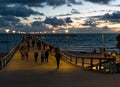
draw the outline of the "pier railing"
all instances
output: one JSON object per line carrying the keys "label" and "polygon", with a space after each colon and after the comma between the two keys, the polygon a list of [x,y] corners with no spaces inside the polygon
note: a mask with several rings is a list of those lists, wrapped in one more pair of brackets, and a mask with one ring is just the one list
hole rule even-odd
{"label": "pier railing", "polygon": [[[76,66],[91,70],[102,72],[107,73],[116,73],[116,69],[117,71],[116,66],[116,58],[107,57],[107,58],[102,57],[98,56],[100,57],[96,56],[88,56],[90,55],[84,56],[80,56],[74,55],[66,51],[61,51],[62,56],[62,60],[63,58],[66,62],[67,61],[72,64]],[[52,46],[54,45],[48,44],[51,45],[54,49],[57,47]],[[47,44],[46,42],[45,44]]]}
{"label": "pier railing", "polygon": [[[100,53],[95,53],[94,57],[93,55],[90,56],[90,55],[84,55],[78,56],[70,53],[66,51],[61,51],[62,56],[62,60],[63,58],[66,62],[67,61],[72,64],[76,66],[91,70],[102,72],[107,73],[116,73],[118,69],[118,67],[116,65],[116,58],[108,57],[96,56],[101,53],[99,52]],[[56,46],[55,48],[52,44],[46,43],[44,44],[49,45],[53,47],[51,48],[54,48],[55,51]],[[83,54],[87,54],[87,52],[82,52]],[[94,52],[90,53],[93,54],[92,53]]]}
{"label": "pier railing", "polygon": [[88,69],[97,71],[101,72],[110,73],[115,73],[116,71],[116,59],[114,58],[108,58],[98,57],[92,56],[94,57],[90,56],[78,56],[71,54],[67,52],[62,51],[61,53],[64,59],[70,63],[79,67],[85,68]]}
{"label": "pier railing", "polygon": [[22,39],[9,51],[7,55],[6,55],[2,58],[0,60],[0,70],[4,68],[9,62],[16,51],[17,51],[22,40]]}

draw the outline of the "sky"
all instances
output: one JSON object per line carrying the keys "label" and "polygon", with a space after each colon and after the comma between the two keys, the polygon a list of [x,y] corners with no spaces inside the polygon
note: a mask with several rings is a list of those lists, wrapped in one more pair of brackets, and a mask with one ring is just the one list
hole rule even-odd
{"label": "sky", "polygon": [[68,30],[70,34],[71,33],[119,33],[120,31],[120,0],[0,0],[0,33],[5,33],[5,32],[6,29],[10,29],[10,32],[14,31],[19,32],[25,32],[30,33],[30,32],[49,33],[53,33],[53,31],[56,33],[65,33],[65,30]]}

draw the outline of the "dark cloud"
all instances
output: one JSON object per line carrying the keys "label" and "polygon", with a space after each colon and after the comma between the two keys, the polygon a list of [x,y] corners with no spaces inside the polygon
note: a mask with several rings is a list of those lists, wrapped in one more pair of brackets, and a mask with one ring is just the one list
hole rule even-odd
{"label": "dark cloud", "polygon": [[37,6],[42,7],[44,6],[43,3],[46,3],[47,5],[54,6],[58,6],[66,4],[81,4],[81,1],[79,0],[0,0],[0,3],[4,4],[8,3],[6,4],[22,4],[30,6],[34,6],[37,7],[35,6],[39,7]]}
{"label": "dark cloud", "polygon": [[48,0],[0,0],[0,3],[4,3],[13,4],[21,3],[22,4],[31,4],[34,3],[32,4],[37,3],[43,3],[47,1]]}
{"label": "dark cloud", "polygon": [[45,18],[44,23],[49,24],[55,26],[59,26],[66,25],[68,23],[72,23],[72,21],[70,17],[68,17],[63,20],[64,19],[59,19],[56,17],[50,18],[46,17],[46,20]]}
{"label": "dark cloud", "polygon": [[15,29],[17,33],[19,31],[22,32],[42,32],[46,31],[47,32],[51,32],[51,30],[46,27],[43,23],[39,21],[34,21],[36,22],[31,23],[31,26],[22,24],[23,23],[16,23],[18,24],[14,26],[14,31]]}
{"label": "dark cloud", "polygon": [[0,27],[3,28],[10,26],[10,25],[9,21],[1,20],[0,18]]}
{"label": "dark cloud", "polygon": [[79,0],[68,0],[68,3],[80,5],[83,3]]}
{"label": "dark cloud", "polygon": [[47,16],[44,22],[44,23],[49,24],[54,26],[58,26],[59,25],[60,26],[64,24],[64,21],[61,19],[56,18],[58,17],[49,18]]}
{"label": "dark cloud", "polygon": [[67,13],[69,14],[65,14],[55,15],[58,16],[71,16],[72,14]]}
{"label": "dark cloud", "polygon": [[0,8],[0,15],[7,16],[12,15],[10,16],[23,17],[27,17],[31,15],[44,15],[41,13],[36,12],[31,9],[21,5],[7,6],[8,5],[5,6],[1,5]]}
{"label": "dark cloud", "polygon": [[49,30],[45,25],[43,22],[39,21],[34,21],[31,25],[31,26],[30,30],[36,32],[34,31],[39,32],[43,32],[44,31],[48,32]]}
{"label": "dark cloud", "polygon": [[103,4],[107,4],[111,1],[114,1],[112,0],[84,0],[87,1],[94,3]]}
{"label": "dark cloud", "polygon": [[80,14],[80,12],[78,10],[74,9],[72,9],[71,12],[73,14]]}
{"label": "dark cloud", "polygon": [[72,21],[70,17],[67,17],[65,20],[66,23],[72,23]]}
{"label": "dark cloud", "polygon": [[40,26],[44,24],[40,21],[35,21],[30,25],[33,26]]}
{"label": "dark cloud", "polygon": [[107,20],[111,22],[120,22],[120,11],[116,11],[118,12],[115,12],[111,14],[108,13],[104,15],[102,19],[107,21]]}
{"label": "dark cloud", "polygon": [[47,4],[51,6],[58,6],[62,5],[66,3],[66,0],[47,0]]}
{"label": "dark cloud", "polygon": [[9,27],[14,26],[21,21],[19,19],[12,16],[1,16],[0,19],[0,27],[4,27],[2,28],[6,27]]}
{"label": "dark cloud", "polygon": [[40,17],[36,18],[38,17],[33,18],[36,20],[41,20],[41,18]]}
{"label": "dark cloud", "polygon": [[72,7],[72,5],[71,4],[67,4],[68,7]]}
{"label": "dark cloud", "polygon": [[17,22],[21,21],[19,19],[12,16],[2,16],[1,18],[0,16],[0,20],[10,21],[14,22],[13,21],[17,23]]}
{"label": "dark cloud", "polygon": [[89,26],[96,27],[97,23],[96,24],[95,20],[91,19],[87,19],[89,20],[86,20],[84,24],[81,25],[85,26]]}

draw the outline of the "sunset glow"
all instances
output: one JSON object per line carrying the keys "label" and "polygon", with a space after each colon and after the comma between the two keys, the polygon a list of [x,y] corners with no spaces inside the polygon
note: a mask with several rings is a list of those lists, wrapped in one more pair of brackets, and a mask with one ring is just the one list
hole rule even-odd
{"label": "sunset glow", "polygon": [[[38,31],[45,32],[43,31],[52,32],[56,27],[56,30],[63,31],[65,31],[61,29],[67,29],[71,30],[77,33],[82,33],[77,30],[82,30],[80,29],[87,30],[89,27],[89,30],[93,30],[93,34],[94,32],[94,28],[96,31],[97,29],[99,33],[101,28],[101,32],[104,30],[102,29],[108,27],[108,31],[104,31],[107,32],[119,31],[119,29],[120,23],[119,25],[120,19],[120,4],[119,0],[76,0],[57,0],[53,2],[52,0],[41,1],[41,0],[36,1],[32,1],[27,3],[27,1],[20,1],[16,3],[17,0],[12,1],[0,0],[0,3],[4,3],[5,4],[1,4],[0,8],[4,7],[6,9],[1,9],[0,12],[0,20],[4,22],[0,23],[0,28],[1,28],[0,32],[4,32],[2,30],[2,28],[8,28],[11,30],[16,29],[16,31],[18,31],[27,32],[29,29],[29,32],[34,32]],[[69,32],[72,33],[71,31]]]}

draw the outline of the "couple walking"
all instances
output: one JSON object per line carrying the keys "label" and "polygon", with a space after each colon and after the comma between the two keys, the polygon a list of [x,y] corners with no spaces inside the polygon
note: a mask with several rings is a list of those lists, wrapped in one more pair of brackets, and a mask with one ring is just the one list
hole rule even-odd
{"label": "couple walking", "polygon": [[[60,61],[60,60],[62,56],[59,49],[57,48],[55,48],[55,55],[56,61],[57,69],[59,69]],[[48,62],[49,50],[44,51],[46,52],[42,51],[41,54],[41,63]],[[36,50],[34,53],[35,63],[37,63],[38,57],[38,52]]]}
{"label": "couple walking", "polygon": [[[44,51],[46,52],[42,51],[41,54],[41,63],[48,62],[49,52],[49,50]],[[35,63],[37,63],[38,57],[38,52],[36,51],[35,50],[34,55]]]}

